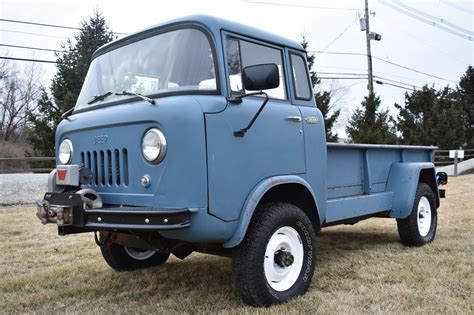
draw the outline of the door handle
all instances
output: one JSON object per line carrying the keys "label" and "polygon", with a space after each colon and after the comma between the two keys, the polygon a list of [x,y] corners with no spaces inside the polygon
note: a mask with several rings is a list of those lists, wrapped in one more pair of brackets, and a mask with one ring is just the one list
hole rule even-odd
{"label": "door handle", "polygon": [[301,122],[302,120],[303,119],[299,116],[288,116],[287,119],[292,121],[295,122]]}

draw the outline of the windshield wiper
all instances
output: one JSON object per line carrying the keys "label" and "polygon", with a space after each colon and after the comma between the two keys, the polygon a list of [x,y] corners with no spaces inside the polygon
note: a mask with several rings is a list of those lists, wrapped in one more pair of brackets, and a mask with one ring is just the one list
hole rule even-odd
{"label": "windshield wiper", "polygon": [[69,109],[61,115],[62,120],[63,119],[67,119],[73,111],[75,108],[75,106],[73,106],[73,107]]}
{"label": "windshield wiper", "polygon": [[155,104],[155,101],[152,99],[146,96],[139,93],[137,93],[129,91],[124,91],[121,93],[115,93],[115,95],[120,96],[136,96],[152,104]]}
{"label": "windshield wiper", "polygon": [[113,94],[113,93],[109,91],[110,92],[107,92],[103,94],[94,96],[92,100],[87,103],[89,105],[90,105],[96,102],[101,101],[102,101],[107,97]]}

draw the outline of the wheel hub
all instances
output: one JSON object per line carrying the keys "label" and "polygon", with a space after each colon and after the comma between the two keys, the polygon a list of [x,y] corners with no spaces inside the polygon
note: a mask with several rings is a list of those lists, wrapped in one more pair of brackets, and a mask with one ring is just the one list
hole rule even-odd
{"label": "wheel hub", "polygon": [[428,199],[424,196],[422,196],[419,201],[417,212],[417,223],[419,232],[422,237],[425,237],[429,233],[431,226],[431,206]]}
{"label": "wheel hub", "polygon": [[147,250],[130,247],[124,246],[124,249],[127,254],[132,258],[136,260],[145,260],[151,258],[156,252],[157,251],[151,250]]}
{"label": "wheel hub", "polygon": [[284,226],[275,231],[268,241],[265,252],[263,267],[268,284],[276,291],[284,291],[292,287],[297,280],[302,270],[304,257],[304,249],[302,241],[297,231],[292,227],[288,226]]}
{"label": "wheel hub", "polygon": [[285,249],[280,249],[276,251],[274,255],[274,262],[280,267],[285,268],[283,267],[288,267],[292,265],[294,261],[294,256],[288,251],[283,250]]}

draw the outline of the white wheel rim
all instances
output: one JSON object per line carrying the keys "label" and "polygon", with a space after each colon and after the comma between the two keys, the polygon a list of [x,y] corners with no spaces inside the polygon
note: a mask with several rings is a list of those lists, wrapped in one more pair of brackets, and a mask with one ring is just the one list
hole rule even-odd
{"label": "white wheel rim", "polygon": [[424,196],[422,196],[418,204],[417,215],[417,220],[418,228],[419,232],[422,237],[426,236],[429,232],[431,227],[431,206],[428,199]]}
{"label": "white wheel rim", "polygon": [[[294,228],[287,226],[279,228],[270,238],[267,244],[264,259],[264,272],[268,283],[275,291],[283,291],[287,290],[293,286],[299,277],[303,264],[304,250],[302,241],[298,233]],[[278,265],[276,261],[275,263],[276,257],[281,258],[282,253],[285,257],[284,262],[279,259],[276,260],[285,266]],[[289,258],[291,254],[293,259]]]}
{"label": "white wheel rim", "polygon": [[151,258],[156,252],[157,251],[151,250],[144,250],[130,247],[124,246],[125,252],[132,258],[136,260],[145,260]]}

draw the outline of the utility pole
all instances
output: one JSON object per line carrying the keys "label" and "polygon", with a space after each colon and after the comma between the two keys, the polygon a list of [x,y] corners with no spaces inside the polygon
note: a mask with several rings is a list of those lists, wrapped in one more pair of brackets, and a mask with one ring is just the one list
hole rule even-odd
{"label": "utility pole", "polygon": [[369,24],[369,17],[368,0],[365,0],[365,15],[366,31],[365,29],[366,35],[367,54],[368,68],[368,84],[369,96],[373,94],[374,92],[373,79],[372,62],[371,49],[371,45],[369,35],[370,31]]}

